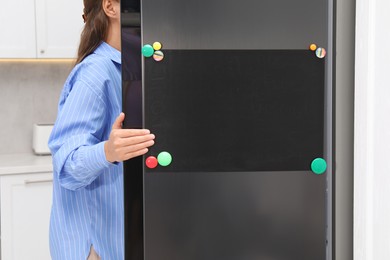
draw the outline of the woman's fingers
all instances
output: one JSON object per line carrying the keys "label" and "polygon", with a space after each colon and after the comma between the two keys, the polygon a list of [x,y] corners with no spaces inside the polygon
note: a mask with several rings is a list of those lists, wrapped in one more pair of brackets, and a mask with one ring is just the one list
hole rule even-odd
{"label": "woman's fingers", "polygon": [[147,142],[155,139],[155,136],[152,134],[146,134],[148,135],[136,136],[127,137],[123,138],[123,137],[115,139],[115,145],[119,147],[125,147],[134,145]]}
{"label": "woman's fingers", "polygon": [[130,146],[123,148],[118,149],[116,153],[118,157],[117,161],[123,161],[142,155],[148,152],[148,147],[149,147],[154,144],[154,141],[150,141],[149,143],[145,143],[136,145]]}
{"label": "woman's fingers", "polygon": [[123,161],[146,153],[148,150],[147,148],[153,145],[155,137],[153,134],[150,134],[150,131],[145,129],[113,129],[108,140],[105,145],[105,151],[107,160],[111,162],[118,161]]}
{"label": "woman's fingers", "polygon": [[146,129],[113,129],[111,133],[112,136],[123,138],[137,136],[141,136],[150,134],[150,130]]}
{"label": "woman's fingers", "polygon": [[130,153],[129,153],[125,155],[126,159],[126,160],[140,156],[141,156],[147,153],[148,152],[148,148],[143,148],[145,149],[140,150]]}
{"label": "woman's fingers", "polygon": [[146,154],[148,152],[148,148],[143,148],[143,149],[131,152],[124,155],[124,160],[126,160],[140,156]]}
{"label": "woman's fingers", "polygon": [[147,140],[149,141],[133,144],[129,145],[120,147],[118,147],[117,151],[123,154],[126,154],[130,153],[147,148],[153,145],[154,145],[154,140]]}

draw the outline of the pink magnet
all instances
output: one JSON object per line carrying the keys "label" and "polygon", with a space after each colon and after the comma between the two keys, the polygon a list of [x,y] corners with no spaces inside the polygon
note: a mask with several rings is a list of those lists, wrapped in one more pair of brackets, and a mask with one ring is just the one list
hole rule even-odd
{"label": "pink magnet", "polygon": [[155,51],[153,55],[154,60],[157,61],[162,61],[164,59],[164,55],[163,52],[158,50],[159,51]]}
{"label": "pink magnet", "polygon": [[326,52],[325,48],[320,48],[322,47],[316,49],[316,56],[319,58],[324,58],[326,56]]}

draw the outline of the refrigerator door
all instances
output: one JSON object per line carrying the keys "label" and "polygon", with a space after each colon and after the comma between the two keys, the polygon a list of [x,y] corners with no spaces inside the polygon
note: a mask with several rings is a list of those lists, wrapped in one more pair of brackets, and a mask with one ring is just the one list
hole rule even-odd
{"label": "refrigerator door", "polygon": [[123,108],[126,114],[125,128],[146,128],[156,135],[156,143],[144,157],[125,162],[125,183],[126,259],[155,260],[164,259],[179,260],[294,260],[331,259],[332,255],[332,76],[332,2],[323,0],[241,0],[192,0],[138,1],[122,0]]}

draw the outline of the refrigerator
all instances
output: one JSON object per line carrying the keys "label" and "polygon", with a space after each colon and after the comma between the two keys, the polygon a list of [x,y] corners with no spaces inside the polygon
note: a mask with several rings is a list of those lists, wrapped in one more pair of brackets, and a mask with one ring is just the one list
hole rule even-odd
{"label": "refrigerator", "polygon": [[333,31],[334,9],[332,0],[189,0],[185,1],[175,0],[121,0],[123,110],[126,116],[123,128],[147,128],[156,136],[155,144],[146,155],[124,162],[125,239],[126,260],[326,260],[333,257],[333,128],[333,87],[334,75]]}

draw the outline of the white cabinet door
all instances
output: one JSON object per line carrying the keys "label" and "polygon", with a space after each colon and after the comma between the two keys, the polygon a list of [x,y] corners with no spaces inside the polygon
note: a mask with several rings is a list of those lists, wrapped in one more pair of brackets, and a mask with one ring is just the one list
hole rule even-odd
{"label": "white cabinet door", "polygon": [[1,204],[1,259],[8,260],[21,260],[32,259],[47,260],[51,259],[49,251],[49,224],[52,195],[52,173],[32,173],[28,174],[1,176],[0,180]]}
{"label": "white cabinet door", "polygon": [[37,58],[76,58],[80,35],[84,24],[82,19],[83,9],[83,1],[77,0],[36,0],[36,18],[37,52]]}
{"label": "white cabinet door", "polygon": [[36,49],[35,26],[35,11],[34,1],[30,0],[0,0],[0,58],[36,58]]}
{"label": "white cabinet door", "polygon": [[83,7],[83,1],[79,0],[12,0],[13,1],[0,0],[0,58],[75,58],[76,56],[81,32],[84,24],[82,19]]}

